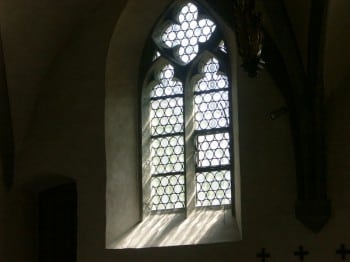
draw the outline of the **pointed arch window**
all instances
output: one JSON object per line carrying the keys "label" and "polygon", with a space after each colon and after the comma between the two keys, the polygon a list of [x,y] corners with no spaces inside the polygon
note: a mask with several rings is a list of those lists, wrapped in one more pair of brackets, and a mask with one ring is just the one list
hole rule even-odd
{"label": "pointed arch window", "polygon": [[145,56],[146,72],[143,83],[142,108],[142,166],[143,212],[145,216],[153,213],[191,211],[203,208],[231,208],[232,199],[233,167],[233,147],[232,94],[229,55],[222,32],[210,15],[194,1],[173,5],[164,15],[153,31],[151,41],[152,55]]}
{"label": "pointed arch window", "polygon": [[[107,185],[106,246],[113,249],[159,247],[167,246],[190,245],[238,241],[242,239],[242,226],[241,211],[237,95],[237,50],[234,32],[228,20],[215,11],[224,10],[231,5],[230,1],[220,1],[214,4],[210,1],[194,0],[172,0],[166,11],[158,1],[139,1],[138,8],[146,12],[137,19],[133,19],[134,5],[127,5],[125,13],[131,17],[118,21],[118,28],[113,35],[108,60],[110,65],[107,71],[106,118]],[[139,83],[135,77],[135,65],[140,62],[139,53],[133,50],[138,50],[146,42],[140,66]],[[136,117],[135,107],[141,103],[140,118]],[[137,102],[137,86],[140,87],[141,97]],[[154,25],[152,15],[161,16]],[[152,29],[151,33],[147,39],[145,31]],[[137,130],[141,131],[139,144],[137,138]],[[126,35],[138,31],[143,33]],[[140,119],[140,129],[136,126]]]}

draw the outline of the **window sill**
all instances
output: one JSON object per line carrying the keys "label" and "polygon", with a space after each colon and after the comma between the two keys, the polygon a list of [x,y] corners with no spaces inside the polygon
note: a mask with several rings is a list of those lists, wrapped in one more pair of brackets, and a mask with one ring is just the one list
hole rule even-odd
{"label": "window sill", "polygon": [[200,210],[194,211],[186,218],[185,213],[165,214],[157,214],[151,215],[135,226],[128,232],[119,238],[107,248],[111,249],[140,248],[187,245],[192,245],[227,242],[237,241],[241,240],[241,234],[238,226],[232,215],[230,208],[229,210]]}

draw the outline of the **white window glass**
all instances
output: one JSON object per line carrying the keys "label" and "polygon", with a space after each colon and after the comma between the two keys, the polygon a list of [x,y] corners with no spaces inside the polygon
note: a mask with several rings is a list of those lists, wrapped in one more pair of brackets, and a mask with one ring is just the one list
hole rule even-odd
{"label": "white window glass", "polygon": [[[198,7],[190,2],[177,8],[178,12],[172,12],[175,16],[167,18],[166,22],[160,22],[157,28],[158,35],[153,34],[154,42],[154,51],[152,62],[153,77],[148,85],[151,85],[149,96],[149,127],[150,141],[148,145],[150,154],[150,168],[143,175],[149,178],[150,183],[144,185],[151,188],[144,192],[150,192],[150,210],[155,212],[172,211],[178,211],[187,208],[186,191],[194,192],[195,202],[194,207],[218,207],[231,204],[232,148],[231,94],[229,76],[221,68],[222,62],[219,58],[228,57],[228,51],[215,23],[207,14],[200,13]],[[194,148],[194,155],[186,158],[186,147]],[[186,130],[186,125],[194,127],[192,131]],[[185,115],[192,116],[185,121]],[[185,187],[193,187],[191,190]]]}

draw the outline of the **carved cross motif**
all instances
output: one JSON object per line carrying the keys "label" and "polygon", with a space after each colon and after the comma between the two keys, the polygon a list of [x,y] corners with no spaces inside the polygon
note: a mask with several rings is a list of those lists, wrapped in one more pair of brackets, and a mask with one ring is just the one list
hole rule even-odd
{"label": "carved cross motif", "polygon": [[346,260],[346,256],[349,255],[350,255],[350,250],[346,248],[345,244],[342,244],[340,248],[341,249],[339,249],[335,252],[340,255],[341,255],[342,260]]}
{"label": "carved cross motif", "polygon": [[294,255],[299,257],[300,259],[300,261],[304,261],[304,256],[308,255],[309,253],[308,251],[304,250],[304,247],[303,246],[299,246],[299,250],[295,252],[294,251]]}
{"label": "carved cross motif", "polygon": [[257,257],[261,259],[261,262],[265,262],[267,258],[269,258],[272,256],[268,253],[266,253],[266,249],[264,248],[263,247],[261,252],[257,254]]}

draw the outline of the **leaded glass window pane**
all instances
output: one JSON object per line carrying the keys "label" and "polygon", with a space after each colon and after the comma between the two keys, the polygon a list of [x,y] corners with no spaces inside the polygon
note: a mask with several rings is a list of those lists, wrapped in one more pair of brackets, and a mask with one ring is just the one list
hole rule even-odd
{"label": "leaded glass window pane", "polygon": [[195,126],[196,130],[202,130],[227,127],[229,126],[229,91],[220,91],[218,92],[198,94],[194,96],[195,109],[194,110]]}
{"label": "leaded glass window pane", "polygon": [[231,173],[227,169],[222,171],[217,171],[197,173],[196,176],[197,201],[196,206],[211,206],[226,205],[231,203]]}
{"label": "leaded glass window pane", "polygon": [[178,95],[182,95],[183,94],[183,90],[182,83],[174,78],[174,68],[173,66],[169,64],[162,68],[161,72],[155,77],[158,79],[158,83],[154,86],[151,93],[151,97],[154,98],[161,97]]}
{"label": "leaded glass window pane", "polygon": [[154,61],[161,56],[160,52],[156,51],[153,57],[152,61]]}
{"label": "leaded glass window pane", "polygon": [[183,101],[183,87],[181,82],[174,78],[175,73],[173,65],[167,64],[155,75],[156,82],[153,85],[150,96],[150,113],[151,149],[151,180],[152,188],[151,193],[152,197],[151,210],[155,211],[181,208],[185,207],[184,198],[184,138],[183,134],[184,130]]}
{"label": "leaded glass window pane", "polygon": [[[214,56],[203,63],[200,72],[201,77],[194,86],[194,114],[195,130],[197,130],[196,141],[196,177],[197,181],[196,186],[196,206],[214,206],[231,204],[231,184],[230,175],[231,153],[230,142],[231,138],[230,133],[230,96],[228,78],[223,72],[220,72],[220,63]],[[224,48],[224,43],[221,41],[220,47]],[[220,181],[225,177],[224,181]],[[225,189],[222,188],[221,183],[224,187]]]}
{"label": "leaded glass window pane", "polygon": [[215,30],[216,26],[214,22],[207,18],[197,19],[199,18],[198,9],[194,4],[189,3],[181,9],[176,18],[178,22],[177,24],[172,24],[165,29],[161,37],[162,41],[166,47],[171,48],[178,47],[177,52],[177,57],[185,64],[191,62],[197,55],[199,51],[199,43],[204,43],[208,41]]}
{"label": "leaded glass window pane", "polygon": [[151,152],[152,162],[152,174],[160,174],[178,172],[184,172],[184,141],[183,136],[167,136],[165,137],[153,138],[151,148],[152,148]]}
{"label": "leaded glass window pane", "polygon": [[[176,14],[167,17],[156,26],[156,34],[152,35],[153,46],[152,70],[157,72],[153,75],[153,79],[149,84],[149,117],[147,121],[150,135],[149,144],[149,158],[150,168],[148,168],[150,177],[147,184],[150,188],[150,210],[155,211],[171,211],[186,208],[186,191],[195,192],[195,207],[219,206],[231,204],[232,145],[231,94],[229,79],[227,72],[222,71],[220,58],[227,56],[228,51],[220,32],[213,20],[193,3],[189,2],[174,8],[169,14]],[[194,150],[195,156],[187,155]],[[186,128],[191,120],[191,128]],[[186,182],[189,178],[194,181]],[[186,151],[187,146],[192,149]]]}
{"label": "leaded glass window pane", "polygon": [[204,65],[201,69],[201,72],[203,76],[196,84],[195,87],[195,92],[207,91],[221,89],[227,89],[228,87],[228,80],[227,76],[220,72],[219,73],[220,64],[219,66],[219,61],[215,58],[210,58]]}
{"label": "leaded glass window pane", "polygon": [[151,122],[151,135],[162,135],[174,133],[183,132],[183,97],[173,97],[175,98],[161,99],[151,101],[151,110],[150,114]]}
{"label": "leaded glass window pane", "polygon": [[199,167],[211,167],[229,165],[230,163],[230,149],[229,151],[230,143],[230,138],[229,133],[215,133],[217,134],[199,135],[197,137],[197,158],[196,165]]}
{"label": "leaded glass window pane", "polygon": [[185,206],[185,191],[184,186],[185,182],[184,175],[168,175],[164,176],[156,176],[152,177],[151,185],[152,187],[152,210],[155,211],[171,209],[184,208]]}
{"label": "leaded glass window pane", "polygon": [[225,41],[221,41],[219,44],[219,49],[223,52],[227,54],[227,49],[224,42]]}

